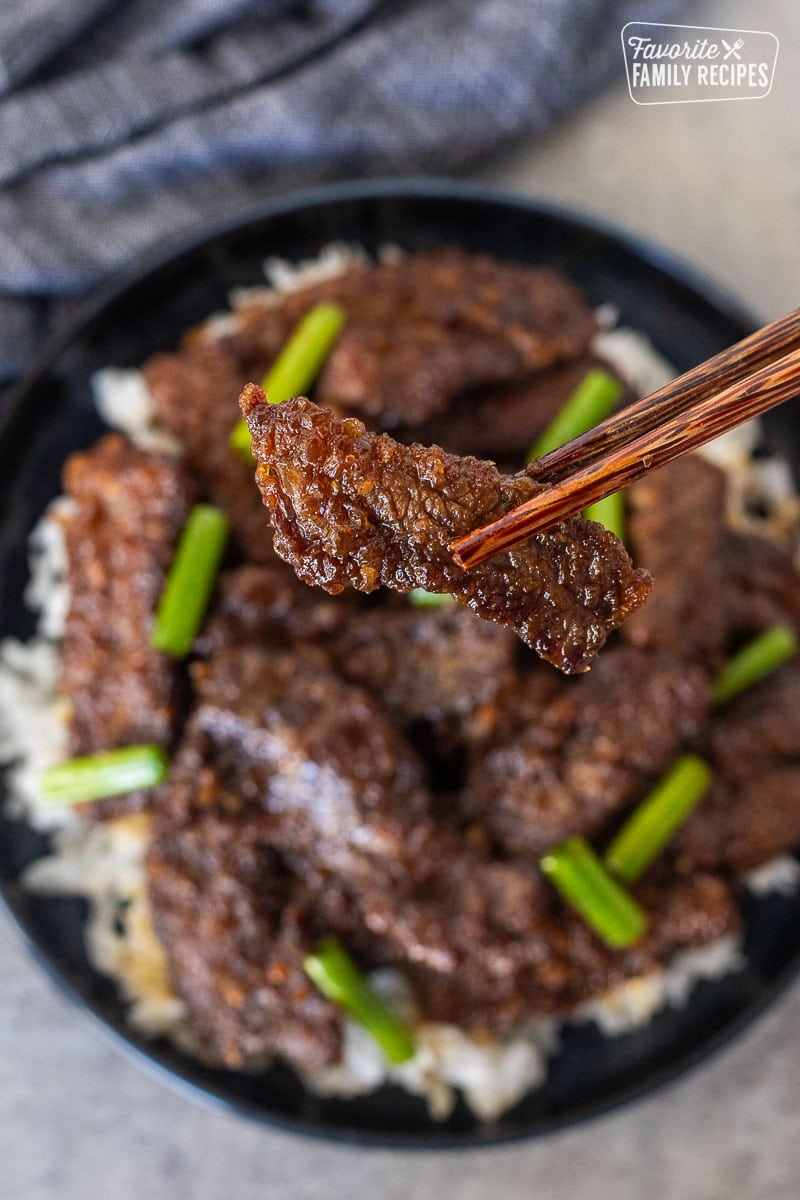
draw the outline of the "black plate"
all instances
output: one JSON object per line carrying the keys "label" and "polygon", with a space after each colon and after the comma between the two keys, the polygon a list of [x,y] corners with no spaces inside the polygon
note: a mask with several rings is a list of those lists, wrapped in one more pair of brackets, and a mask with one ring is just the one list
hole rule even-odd
{"label": "black plate", "polygon": [[[474,186],[444,181],[339,185],[272,203],[245,221],[216,232],[142,270],[89,304],[15,393],[0,426],[0,636],[26,636],[33,630],[21,600],[26,574],[26,536],[49,501],[59,490],[60,467],[68,453],[93,441],[102,428],[93,410],[88,378],[102,365],[137,365],[151,352],[172,346],[186,327],[225,306],[228,289],[261,281],[261,262],[273,253],[293,260],[313,256],[331,240],[356,241],[372,250],[389,241],[412,251],[450,243],[526,262],[552,263],[581,284],[594,302],[611,301],[620,307],[622,321],[646,332],[665,357],[683,371],[744,335],[754,325],[727,299],[659,250],[555,209]],[[589,1027],[567,1031],[546,1083],[490,1128],[479,1126],[461,1104],[446,1125],[431,1123],[422,1102],[394,1088],[354,1101],[313,1098],[284,1067],[259,1077],[207,1070],[163,1042],[148,1043],[129,1030],[113,986],[89,967],[82,946],[83,901],[36,898],[22,890],[19,873],[46,848],[42,839],[22,825],[0,817],[0,880],[6,905],[44,966],[72,997],[118,1034],[137,1056],[198,1097],[212,1098],[239,1112],[295,1130],[354,1141],[422,1147],[473,1145],[540,1133],[596,1114],[664,1083],[726,1041],[774,997],[800,964],[800,897],[747,901],[746,969],[722,981],[698,986],[685,1010],[665,1012],[640,1032],[609,1041]],[[794,413],[786,406],[768,420],[769,433],[800,465],[800,439]]]}

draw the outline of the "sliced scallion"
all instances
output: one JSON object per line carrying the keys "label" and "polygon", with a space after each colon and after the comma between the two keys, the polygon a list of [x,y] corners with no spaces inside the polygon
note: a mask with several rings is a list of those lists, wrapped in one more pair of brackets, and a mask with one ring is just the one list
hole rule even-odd
{"label": "sliced scallion", "polygon": [[647,926],[647,916],[632,896],[609,873],[596,853],[584,838],[576,836],[554,847],[541,858],[540,867],[563,897],[609,945],[620,948],[631,945],[641,937]]}
{"label": "sliced scallion", "polygon": [[625,491],[618,491],[588,506],[583,513],[584,518],[601,524],[621,540],[625,540]]}
{"label": "sliced scallion", "polygon": [[[334,304],[322,303],[311,309],[295,328],[262,383],[269,403],[279,404],[306,391],[316,378],[345,323],[346,315],[342,308]],[[251,457],[251,436],[243,418],[236,425],[230,437],[230,445],[244,457]]]}
{"label": "sliced scallion", "polygon": [[626,821],[612,841],[605,854],[605,865],[620,879],[627,883],[635,882],[664,848],[674,834],[686,819],[710,786],[712,775],[709,765],[696,755],[684,755],[678,759]]}
{"label": "sliced scallion", "polygon": [[438,608],[450,605],[455,603],[454,597],[448,593],[431,593],[422,588],[414,588],[408,594],[409,601],[415,606],[419,608]]}
{"label": "sliced scallion", "polygon": [[603,370],[594,368],[588,372],[571,396],[530,449],[526,462],[530,463],[590,429],[606,417],[615,407],[624,391],[620,381]]}
{"label": "sliced scallion", "polygon": [[108,797],[155,786],[165,779],[168,768],[168,758],[162,746],[144,744],[94,754],[74,759],[44,771],[39,782],[43,799],[49,803],[68,805],[103,799]]}
{"label": "sliced scallion", "polygon": [[723,667],[714,684],[713,698],[716,705],[722,705],[758,682],[794,656],[798,649],[798,636],[790,626],[776,625],[759,635],[740,649]]}
{"label": "sliced scallion", "polygon": [[376,1041],[389,1061],[396,1064],[408,1061],[415,1053],[415,1043],[410,1029],[389,1007],[377,993],[338,940],[329,936],[322,939],[314,950],[304,959],[304,969],[313,982],[326,997],[342,1008],[357,1022],[365,1028]]}
{"label": "sliced scallion", "polygon": [[211,505],[199,504],[192,508],[180,539],[161,597],[151,638],[151,644],[154,648],[175,658],[185,657],[190,651],[202,624],[228,538],[229,522],[224,513]]}

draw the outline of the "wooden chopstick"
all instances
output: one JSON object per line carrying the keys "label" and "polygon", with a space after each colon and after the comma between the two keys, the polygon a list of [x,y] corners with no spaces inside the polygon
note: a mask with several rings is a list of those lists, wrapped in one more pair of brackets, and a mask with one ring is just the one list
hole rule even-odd
{"label": "wooden chopstick", "polygon": [[534,465],[533,477],[549,483],[556,483],[600,457],[646,432],[698,401],[721,391],[800,346],[800,307],[779,318],[646,396],[615,413],[592,429],[541,457]]}
{"label": "wooden chopstick", "polygon": [[[699,388],[703,398],[697,399],[696,385],[691,389],[696,401],[675,411],[661,388],[659,405],[662,418],[656,426],[645,430],[628,440],[620,440],[615,433],[612,449],[594,450],[585,465],[569,473],[519,507],[454,542],[450,547],[457,562],[468,569],[514,546],[543,529],[579,513],[586,506],[626,486],[643,475],[700,446],[800,393],[800,345],[751,373],[742,374],[739,365],[735,369],[740,378],[709,395],[706,387]],[[748,340],[756,350],[755,360],[763,363],[758,334]],[[687,375],[675,380],[675,388],[683,395]],[[687,374],[696,378],[702,367]],[[639,401],[640,414],[648,415]],[[665,408],[672,413],[664,419]]]}

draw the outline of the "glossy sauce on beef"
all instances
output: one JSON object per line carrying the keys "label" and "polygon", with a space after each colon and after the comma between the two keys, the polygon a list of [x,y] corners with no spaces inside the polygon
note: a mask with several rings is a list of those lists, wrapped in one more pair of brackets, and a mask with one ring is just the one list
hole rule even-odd
{"label": "glossy sauce on beef", "polygon": [[524,472],[506,477],[491,462],[449,454],[437,446],[403,445],[386,435],[369,433],[356,418],[338,418],[301,397],[272,407],[259,387],[247,385],[240,402],[253,439],[252,448],[258,462],[256,477],[270,515],[275,548],[304,582],[337,594],[347,585],[368,593],[383,585],[403,593],[418,587],[434,593],[451,593],[481,617],[511,627],[538,655],[569,673],[585,671],[608,637],[648,598],[651,582],[648,573],[634,568],[620,540],[600,525],[573,517],[468,572],[456,564],[449,548],[452,541],[520,504],[542,488]]}

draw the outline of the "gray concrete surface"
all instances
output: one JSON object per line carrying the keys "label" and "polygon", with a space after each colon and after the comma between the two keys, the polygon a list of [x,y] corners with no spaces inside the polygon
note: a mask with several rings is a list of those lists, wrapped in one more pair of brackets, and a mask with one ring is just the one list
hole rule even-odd
{"label": "gray concrete surface", "polygon": [[[466,1154],[420,1155],[360,1151],[297,1139],[197,1107],[137,1070],[59,997],[28,959],[5,924],[0,922],[0,1199],[5,1200],[302,1200],[442,1200],[522,1200],[795,1200],[800,1194],[800,986],[791,989],[767,1016],[714,1061],[650,1100],[594,1123],[535,1143]],[[766,318],[800,301],[800,128],[797,115],[800,66],[800,8],[790,0],[764,0],[756,9],[744,0],[698,4],[689,20],[730,27],[770,29],[782,43],[773,95],[759,102],[637,109],[628,98],[623,76],[607,93],[535,146],[523,147],[494,164],[485,176],[533,194],[571,204],[654,238],[708,273]]]}

